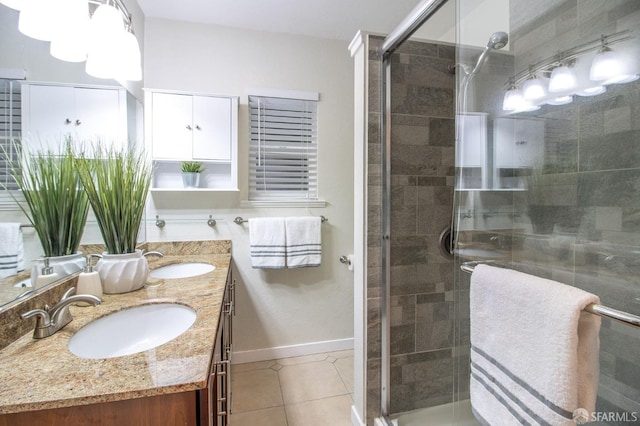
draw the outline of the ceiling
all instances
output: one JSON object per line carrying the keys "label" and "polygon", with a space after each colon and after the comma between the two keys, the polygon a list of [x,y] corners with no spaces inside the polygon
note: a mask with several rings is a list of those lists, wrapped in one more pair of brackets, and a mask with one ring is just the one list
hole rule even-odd
{"label": "ceiling", "polygon": [[263,31],[287,33],[342,40],[351,40],[360,29],[375,33],[388,34],[399,24],[421,0],[414,0],[269,0],[137,0],[146,17],[161,18],[212,24]]}

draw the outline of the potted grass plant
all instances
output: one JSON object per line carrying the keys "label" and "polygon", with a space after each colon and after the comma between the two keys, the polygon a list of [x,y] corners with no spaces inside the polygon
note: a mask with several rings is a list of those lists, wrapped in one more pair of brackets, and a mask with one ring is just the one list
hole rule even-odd
{"label": "potted grass plant", "polygon": [[[72,140],[68,137],[57,151],[49,150],[44,151],[27,149],[17,141],[12,143],[12,151],[18,154],[12,157],[4,148],[2,153],[14,179],[24,199],[24,204],[11,190],[9,192],[34,228],[42,247],[44,257],[49,258],[49,263],[59,278],[81,270],[84,265],[84,258],[78,250],[87,219],[89,204],[88,198],[81,184],[79,174],[75,167],[75,159],[71,146]],[[34,267],[36,274],[40,269],[38,265],[43,262],[39,260]]]}
{"label": "potted grass plant", "polygon": [[147,194],[151,183],[152,167],[142,152],[131,149],[104,148],[98,144],[88,156],[82,153],[77,160],[77,168],[105,244],[106,250],[96,267],[101,279],[104,293],[123,293],[137,290],[144,285],[149,271],[147,262],[141,250],[136,249],[139,230],[143,215]]}
{"label": "potted grass plant", "polygon": [[184,188],[195,188],[199,187],[201,174],[204,170],[203,164],[199,162],[187,161],[181,162],[181,168]]}

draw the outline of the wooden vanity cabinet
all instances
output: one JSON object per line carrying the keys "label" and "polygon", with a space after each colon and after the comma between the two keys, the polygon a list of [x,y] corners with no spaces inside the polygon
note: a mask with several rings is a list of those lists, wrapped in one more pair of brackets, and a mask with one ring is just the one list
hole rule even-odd
{"label": "wooden vanity cabinet", "polygon": [[208,386],[203,389],[186,392],[168,394],[117,401],[0,415],[0,426],[32,426],[36,425],[59,426],[120,426],[125,425],[148,426],[227,426],[232,402],[231,387],[232,322],[235,311],[235,283],[230,266],[226,281],[217,332],[215,348],[211,359]]}
{"label": "wooden vanity cabinet", "polygon": [[207,388],[198,391],[199,395],[199,426],[226,426],[230,423],[228,419],[232,409],[231,376],[232,340],[232,323],[235,312],[235,283],[231,268],[229,268],[221,312],[219,320],[215,346],[210,366],[209,380]]}

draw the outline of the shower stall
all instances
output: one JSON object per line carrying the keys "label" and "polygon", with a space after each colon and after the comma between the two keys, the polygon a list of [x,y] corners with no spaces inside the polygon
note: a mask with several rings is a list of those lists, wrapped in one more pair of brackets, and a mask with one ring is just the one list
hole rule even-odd
{"label": "shower stall", "polygon": [[[356,187],[355,218],[364,225],[356,231],[356,258],[364,267],[356,272],[356,357],[353,423],[370,425],[475,425],[469,402],[469,275],[460,268],[469,262],[489,262],[572,285],[598,295],[603,305],[640,316],[640,39],[640,3],[636,0],[423,0],[387,38],[360,33],[351,46],[356,76]],[[600,334],[600,375],[595,420],[608,426],[640,423],[640,328],[604,317]]]}

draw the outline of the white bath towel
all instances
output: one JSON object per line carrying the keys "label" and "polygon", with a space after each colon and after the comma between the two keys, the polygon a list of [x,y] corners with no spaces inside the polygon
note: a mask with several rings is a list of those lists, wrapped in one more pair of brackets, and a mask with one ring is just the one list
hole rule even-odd
{"label": "white bath towel", "polygon": [[24,270],[24,249],[22,233],[20,227],[20,223],[0,223],[0,279]]}
{"label": "white bath towel", "polygon": [[319,266],[321,263],[321,217],[288,217],[285,222],[286,230],[286,242],[287,268],[293,268]]}
{"label": "white bath towel", "polygon": [[588,304],[600,302],[598,297],[574,287],[511,270],[482,265],[477,265],[471,279],[471,380],[470,389],[472,406],[477,419],[484,424],[493,426],[521,424],[575,426],[574,413],[594,411],[598,385],[599,371],[598,361],[600,317],[583,311]]}
{"label": "white bath towel", "polygon": [[284,218],[278,217],[270,218],[255,218],[249,220],[249,229],[251,264],[253,268],[270,269],[276,269],[285,268],[286,264],[285,247],[285,222]]}

